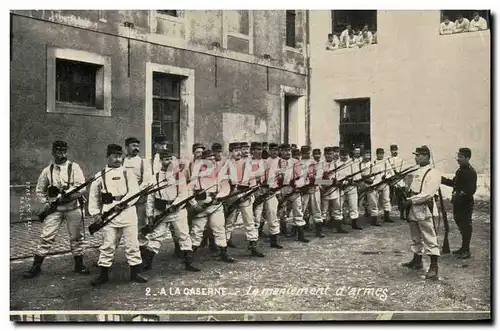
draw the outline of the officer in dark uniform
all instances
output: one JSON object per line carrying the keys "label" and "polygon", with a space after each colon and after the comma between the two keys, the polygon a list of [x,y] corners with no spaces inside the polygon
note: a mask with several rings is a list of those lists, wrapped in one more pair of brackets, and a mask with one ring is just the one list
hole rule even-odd
{"label": "officer in dark uniform", "polygon": [[458,152],[457,159],[459,166],[454,178],[450,179],[443,177],[441,179],[441,183],[448,186],[453,187],[453,193],[452,198],[454,219],[460,231],[462,238],[462,247],[452,253],[463,259],[470,258],[470,244],[472,233],[472,215],[474,203],[473,197],[476,191],[477,185],[477,174],[473,167],[470,165],[471,151],[469,148],[460,148]]}

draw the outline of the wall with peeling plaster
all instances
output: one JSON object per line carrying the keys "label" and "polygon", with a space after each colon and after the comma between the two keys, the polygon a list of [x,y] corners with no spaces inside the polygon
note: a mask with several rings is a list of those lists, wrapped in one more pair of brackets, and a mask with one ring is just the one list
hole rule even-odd
{"label": "wall with peeling plaster", "polygon": [[[127,136],[136,136],[144,142],[145,131],[144,122],[146,61],[195,70],[195,97],[194,140],[206,143],[219,142],[226,145],[236,137],[251,140],[279,141],[281,129],[280,106],[280,84],[305,89],[306,82],[303,51],[289,52],[285,46],[284,11],[270,12],[254,11],[254,54],[245,54],[226,49],[213,49],[212,42],[218,42],[222,45],[221,11],[183,12],[183,20],[159,21],[148,11],[13,11],[11,44],[12,48],[10,101],[11,99],[11,184],[35,182],[42,168],[51,161],[51,142],[56,139],[67,140],[70,146],[69,157],[81,164],[86,176],[90,176],[101,168],[105,162],[105,150],[108,143],[122,143]],[[46,50],[47,46],[76,49],[111,57],[112,83],[112,117],[101,117],[46,113]],[[128,68],[128,43],[126,37],[130,37],[130,68]],[[125,21],[134,23],[134,29],[123,27]],[[299,32],[304,35],[305,29],[301,20]],[[272,59],[263,59],[264,54],[270,54]],[[161,25],[162,33],[154,33]],[[217,73],[214,67],[217,56]]]}

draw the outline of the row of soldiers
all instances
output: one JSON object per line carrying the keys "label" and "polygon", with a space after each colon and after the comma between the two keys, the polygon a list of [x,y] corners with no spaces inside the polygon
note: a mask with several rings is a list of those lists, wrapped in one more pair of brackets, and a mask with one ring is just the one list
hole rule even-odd
{"label": "row of soldiers", "polygon": [[148,282],[141,272],[152,268],[152,263],[170,229],[174,235],[177,254],[182,254],[186,270],[194,272],[201,270],[193,264],[193,256],[202,243],[204,235],[208,229],[222,261],[230,263],[236,261],[228,253],[227,246],[234,246],[231,238],[239,213],[242,219],[250,256],[265,257],[256,245],[263,225],[268,225],[270,247],[281,249],[278,237],[288,219],[292,221],[294,233],[300,242],[310,242],[305,236],[305,210],[315,225],[317,237],[325,237],[322,228],[324,223],[331,220],[339,232],[343,232],[343,205],[346,204],[353,229],[361,229],[358,223],[360,200],[365,200],[372,225],[379,225],[379,210],[383,212],[383,221],[392,222],[389,216],[391,186],[397,192],[401,218],[405,218],[404,179],[407,174],[404,161],[397,156],[397,146],[391,145],[391,157],[385,158],[383,149],[376,149],[377,160],[370,161],[370,152],[354,149],[351,159],[346,151],[337,147],[325,147],[323,158],[319,149],[312,150],[308,145],[293,150],[289,144],[229,143],[229,157],[223,158],[221,144],[213,144],[209,150],[199,143],[192,145],[193,158],[186,162],[176,158],[164,136],[155,137],[156,152],[151,162],[140,157],[140,141],[136,138],[126,138],[126,157],[121,146],[113,144],[107,145],[107,166],[86,182],[79,164],[67,160],[67,142],[54,141],[52,151],[54,162],[42,171],[37,184],[36,192],[47,214],[33,265],[24,278],[35,278],[41,271],[42,262],[52,246],[59,227],[66,220],[75,262],[75,272],[86,274],[91,273],[83,263],[82,221],[85,187],[89,185],[88,212],[96,221],[89,227],[101,232],[103,239],[97,264],[101,270],[92,285],[97,286],[107,282],[117,245],[123,237],[126,258],[131,269],[130,280],[138,282]]}

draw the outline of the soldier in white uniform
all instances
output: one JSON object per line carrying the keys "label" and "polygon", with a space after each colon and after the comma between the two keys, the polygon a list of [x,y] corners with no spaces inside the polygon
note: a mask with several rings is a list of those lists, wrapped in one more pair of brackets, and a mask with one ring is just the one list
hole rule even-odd
{"label": "soldier in white uniform", "polygon": [[[396,201],[400,214],[400,219],[405,220],[405,215],[403,205],[404,198],[405,194],[406,186],[404,179],[402,179],[391,186],[391,197]],[[399,173],[407,167],[406,162],[402,158],[398,156],[398,146],[394,144],[390,146],[391,155],[388,159],[388,161],[391,166],[392,171],[396,174]]]}
{"label": "soldier in white uniform", "polygon": [[330,172],[341,167],[345,162],[340,161],[340,148],[336,146],[334,147],[327,147],[324,152],[325,156],[324,169],[324,179],[330,180],[331,184],[323,186],[323,193],[322,210],[324,219],[330,218],[338,233],[347,233],[347,231],[342,228],[343,213],[342,212],[342,198],[340,192],[340,190],[337,185],[338,177],[338,170],[332,173],[328,174]]}
{"label": "soldier in white uniform", "polygon": [[427,279],[438,280],[438,258],[440,254],[433,216],[437,214],[437,207],[434,198],[438,191],[441,181],[441,176],[438,171],[432,168],[430,164],[430,149],[425,145],[416,149],[415,153],[415,160],[421,167],[413,173],[413,178],[410,187],[410,192],[404,206],[410,208],[408,219],[410,228],[411,237],[413,242],[411,248],[414,254],[413,259],[409,262],[402,265],[406,267],[420,270],[423,266],[422,261],[422,254],[430,255],[430,267],[426,275]]}
{"label": "soldier in white uniform", "polygon": [[[373,178],[369,177],[372,172],[373,164],[371,161],[371,150],[365,150],[362,159],[359,163],[359,170],[362,171],[361,174],[363,181],[361,181],[358,187],[358,193],[367,189],[373,182]],[[369,219],[370,215],[368,200],[369,202],[369,195],[375,193],[369,191],[360,199],[358,206],[358,210],[364,207],[364,217]],[[372,225],[379,225],[376,219],[374,224],[372,221]]]}
{"label": "soldier in white uniform", "polygon": [[167,148],[167,139],[165,135],[160,134],[160,135],[155,136],[154,140],[154,144],[155,152],[152,158],[151,163],[151,174],[153,175],[159,171],[160,171],[161,167],[161,162],[159,156],[158,151],[163,150]]}
{"label": "soldier in white uniform", "polygon": [[321,199],[319,186],[315,182],[315,177],[317,172],[318,162],[310,158],[310,154],[311,150],[310,146],[301,146],[302,161],[301,164],[303,168],[302,173],[304,177],[304,187],[302,197],[302,204],[304,209],[308,209],[315,226],[316,237],[323,238],[324,236],[322,229],[323,223],[323,219],[321,213]]}
{"label": "soldier in white uniform", "polygon": [[[137,220],[137,214],[135,206],[132,206],[122,210],[119,215],[101,229],[103,236],[103,242],[99,249],[100,253],[98,263],[100,270],[100,275],[91,283],[94,287],[109,281],[109,269],[113,262],[115,250],[121,238],[123,238],[125,249],[125,254],[131,271],[129,280],[141,283],[147,282],[147,279],[140,274],[142,261],[139,248]],[[110,209],[140,191],[136,178],[132,171],[128,170],[122,166],[123,149],[120,145],[111,144],[107,146],[107,154],[108,162],[106,168],[101,171],[102,176],[92,183],[90,187],[89,202],[88,210],[90,215],[97,218]]]}
{"label": "soldier in white uniform", "polygon": [[[151,164],[139,156],[140,150],[140,142],[138,138],[134,137],[130,137],[125,140],[125,145],[127,152],[123,162],[123,166],[134,174],[137,180],[140,190],[142,190],[148,186],[152,180]],[[138,229],[140,229],[147,224],[146,211],[146,196],[141,196],[135,206],[137,211],[138,225]],[[142,244],[146,241],[145,237],[139,232],[139,243]]]}
{"label": "soldier in white uniform", "polygon": [[[83,256],[84,252],[82,227],[80,206],[83,202],[81,198],[85,188],[74,193],[67,202],[58,206],[56,211],[47,216],[44,221],[41,236],[41,241],[38,246],[34,257],[34,261],[31,269],[24,274],[25,279],[33,278],[39,275],[41,271],[41,266],[45,257],[49,252],[53,244],[59,229],[63,222],[66,221],[67,230],[70,238],[70,244],[75,263],[74,271],[81,274],[90,274],[89,269],[83,265]],[[55,201],[65,192],[67,192],[84,183],[85,179],[82,170],[78,164],[67,160],[67,143],[63,141],[55,141],[52,146],[52,150],[53,162],[43,170],[38,179],[36,190],[37,197],[41,203],[45,205],[45,208],[49,208],[51,202]]]}
{"label": "soldier in white uniform", "polygon": [[344,181],[343,186],[340,188],[341,192],[341,199],[345,202],[351,223],[352,230],[353,229],[361,230],[362,228],[358,225],[357,221],[359,216],[358,209],[358,195],[357,186],[353,183],[360,179],[361,175],[359,174],[353,175],[359,171],[359,163],[352,161],[355,159],[347,160],[348,153],[347,150],[341,150],[341,160],[344,161],[343,168],[339,170],[338,175],[338,180],[342,181],[343,178],[350,177]]}
{"label": "soldier in white uniform", "polygon": [[[164,187],[160,190],[147,196],[146,213],[149,225],[153,222],[153,219],[173,205],[177,205],[181,201],[189,197],[187,184],[184,171],[180,171],[179,166],[173,163],[173,152],[169,149],[158,151],[162,165],[161,170],[154,175],[153,183],[155,184],[154,189]],[[140,247],[144,270],[151,270],[154,256],[158,253],[164,240],[167,238],[168,228],[171,223],[178,237],[178,241],[183,255],[186,270],[194,272],[200,271],[200,269],[192,265],[193,257],[193,252],[187,217],[187,210],[181,206],[181,208],[164,216],[162,222],[149,234],[145,238]]]}
{"label": "soldier in white uniform", "polygon": [[204,150],[202,153],[202,158],[194,160],[191,166],[191,181],[189,188],[195,197],[190,203],[196,215],[193,215],[191,234],[191,238],[194,251],[199,247],[207,224],[211,228],[214,238],[215,243],[218,247],[221,260],[228,263],[232,263],[236,260],[227,254],[227,245],[224,212],[220,199],[228,195],[230,191],[229,182],[220,180],[219,174],[221,170],[213,159],[214,156],[211,150]]}
{"label": "soldier in white uniform", "polygon": [[[383,216],[384,222],[395,222],[390,217],[391,206],[390,201],[390,193],[389,184],[383,184],[376,187],[371,193],[367,195],[373,225],[378,225],[378,218],[380,210],[383,209]],[[372,173],[379,173],[373,177],[373,185],[377,185],[387,178],[394,176],[390,165],[386,159],[384,159],[384,148],[377,148],[376,153],[376,159],[372,163]]]}

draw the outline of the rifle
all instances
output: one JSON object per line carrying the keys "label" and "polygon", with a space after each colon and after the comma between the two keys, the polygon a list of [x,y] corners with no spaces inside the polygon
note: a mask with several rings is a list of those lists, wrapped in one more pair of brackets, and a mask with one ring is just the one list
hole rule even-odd
{"label": "rifle", "polygon": [[[444,235],[442,250],[443,255],[444,254],[448,254],[450,253],[449,240],[448,235],[449,237],[449,224],[447,214],[445,207],[441,189],[440,186],[438,190],[439,201],[441,213],[443,217]],[[432,153],[430,154],[433,167],[435,169],[435,165]],[[437,232],[436,235],[437,237]]]}
{"label": "rifle", "polygon": [[[242,196],[237,199],[227,207],[225,214],[225,218],[232,214],[235,209],[236,211],[236,209],[240,203],[241,202],[245,200],[258,190],[261,186],[259,185],[254,185],[256,186],[246,188],[238,192],[235,195],[241,194],[243,190],[243,192],[248,190],[249,191]],[[230,198],[230,194],[229,196],[224,197],[224,201],[226,201]]]}
{"label": "rifle", "polygon": [[405,176],[419,169],[419,167],[412,166],[412,167],[407,168],[399,173],[398,175],[395,175],[385,179],[378,183],[374,185],[369,186],[363,190],[359,196],[359,199],[363,199],[362,198],[364,194],[365,196],[368,191],[373,190],[379,187],[380,186],[387,184],[392,185],[391,183],[396,182],[400,180]]}
{"label": "rifle", "polygon": [[[86,182],[83,183],[73,189],[73,190],[66,192],[54,201],[50,203],[49,207],[42,211],[38,216],[38,221],[43,223],[46,217],[56,211],[57,207],[62,204],[68,203],[76,199],[70,199],[71,195],[79,191],[103,175],[100,173]],[[105,172],[108,172],[112,169],[109,169]]]}
{"label": "rifle", "polygon": [[89,227],[89,233],[92,235],[99,230],[109,223],[115,218],[124,210],[131,206],[127,206],[129,202],[144,194],[148,194],[148,190],[150,190],[155,184],[149,184],[148,186],[126,199],[126,200],[122,201],[100,216],[99,219],[92,223]]}

